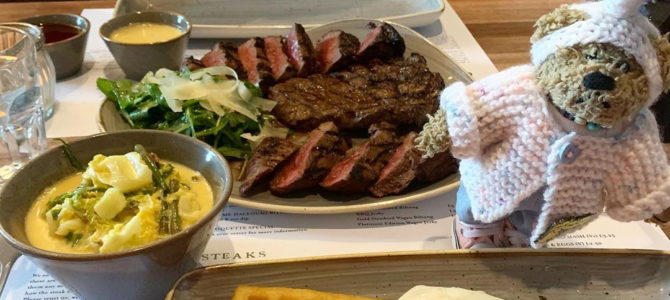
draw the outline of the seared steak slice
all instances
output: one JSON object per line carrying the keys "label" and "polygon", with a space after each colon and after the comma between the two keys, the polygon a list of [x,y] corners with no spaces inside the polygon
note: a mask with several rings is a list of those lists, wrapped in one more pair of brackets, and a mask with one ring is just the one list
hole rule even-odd
{"label": "seared steak slice", "polygon": [[297,190],[316,186],[323,178],[337,161],[341,159],[349,147],[348,141],[340,136],[339,136],[337,127],[332,122],[328,122],[321,125],[310,133],[306,142],[277,173],[271,182],[270,188],[272,192],[282,194]]}
{"label": "seared steak slice", "polygon": [[262,140],[255,150],[245,170],[241,184],[239,189],[241,194],[246,194],[254,184],[273,172],[276,167],[290,157],[298,148],[298,146],[288,140],[275,137],[267,137]]}
{"label": "seared steak slice", "polygon": [[212,50],[203,56],[201,60],[203,65],[206,67],[219,66],[227,66],[235,70],[238,75],[241,79],[246,79],[246,74],[238,56],[237,49],[234,45],[228,42],[219,42],[213,46]]}
{"label": "seared steak slice", "polygon": [[405,51],[405,44],[403,39],[401,36],[391,25],[384,23],[380,26],[370,22],[369,26],[371,30],[359,48],[357,55],[358,60],[363,61],[367,61],[374,58],[382,59],[383,60],[395,57],[402,57]]}
{"label": "seared steak slice", "polygon": [[268,80],[272,80],[272,70],[264,50],[264,43],[263,39],[257,37],[249,40],[238,47],[238,55],[243,67],[246,72],[248,81],[254,84],[257,84],[262,81]]}
{"label": "seared steak slice", "polygon": [[336,164],[320,184],[323,188],[333,191],[338,191],[344,193],[350,193],[363,192],[377,180],[383,168],[387,163],[393,152],[400,143],[395,134],[395,126],[385,122],[371,126],[370,131],[371,136],[369,140],[356,149],[348,153],[347,157]]}
{"label": "seared steak slice", "polygon": [[287,37],[286,43],[284,45],[284,52],[288,57],[290,64],[294,67],[297,72],[298,76],[305,76],[314,72],[315,66],[315,57],[313,44],[310,39],[302,25],[295,23],[293,26]]}
{"label": "seared steak slice", "polygon": [[416,175],[416,169],[420,162],[421,158],[421,154],[414,146],[414,141],[419,134],[412,132],[404,137],[402,143],[393,153],[387,164],[382,170],[380,175],[376,182],[368,189],[375,197],[381,197],[392,194],[397,194],[403,191],[414,179]]}
{"label": "seared steak slice", "polygon": [[450,151],[448,150],[435,154],[433,157],[425,159],[418,165],[416,172],[416,180],[419,182],[426,182],[431,183],[442,179],[458,171],[458,161],[452,156]]}
{"label": "seared steak slice", "polygon": [[348,66],[354,62],[354,58],[359,48],[360,44],[356,37],[340,30],[334,30],[325,34],[318,43],[316,47],[316,51],[318,71],[322,73],[326,73],[340,70]]}
{"label": "seared steak slice", "polygon": [[423,57],[413,52],[407,59],[395,58],[385,62],[375,60],[366,65],[352,65],[345,71],[328,74],[317,74],[304,78],[294,78],[270,87],[269,97],[277,101],[272,113],[284,124],[303,131],[312,129],[324,122],[333,121],[340,129],[366,129],[372,124],[384,121],[398,125],[409,125],[422,126],[427,120],[426,115],[435,113],[439,104],[439,94],[445,85],[441,76],[429,70]]}
{"label": "seared steak slice", "polygon": [[205,65],[200,60],[196,59],[192,56],[190,56],[186,58],[182,64],[182,68],[185,68],[191,71],[194,71],[203,68],[205,68]]}
{"label": "seared steak slice", "polygon": [[265,49],[265,53],[269,62],[272,72],[272,77],[277,81],[283,81],[296,76],[296,72],[292,65],[289,63],[288,58],[284,52],[283,48],[284,48],[285,41],[282,37],[276,36],[269,36],[264,39]]}

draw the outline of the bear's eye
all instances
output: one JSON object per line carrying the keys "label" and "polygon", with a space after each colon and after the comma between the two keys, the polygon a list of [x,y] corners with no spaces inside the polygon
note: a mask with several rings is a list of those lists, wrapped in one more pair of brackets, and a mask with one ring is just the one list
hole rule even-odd
{"label": "bear's eye", "polygon": [[622,72],[627,73],[630,69],[630,65],[624,60],[620,60],[615,63],[615,67],[622,71]]}
{"label": "bear's eye", "polygon": [[589,54],[588,52],[584,57],[588,60],[593,60],[597,59],[597,53]]}
{"label": "bear's eye", "polygon": [[586,50],[584,54],[585,59],[590,60],[594,60],[598,59],[599,55],[599,49],[595,48],[586,49]]}

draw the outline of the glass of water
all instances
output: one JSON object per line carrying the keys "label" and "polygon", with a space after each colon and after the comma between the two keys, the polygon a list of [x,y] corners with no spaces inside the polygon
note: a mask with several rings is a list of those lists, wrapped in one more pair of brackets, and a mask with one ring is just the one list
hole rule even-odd
{"label": "glass of water", "polygon": [[41,92],[36,84],[39,75],[39,71],[36,62],[36,49],[34,41],[28,33],[19,29],[0,25],[0,137],[5,147],[0,149],[0,186],[12,176],[16,170],[26,162],[46,149],[46,140],[44,120],[41,104]]}

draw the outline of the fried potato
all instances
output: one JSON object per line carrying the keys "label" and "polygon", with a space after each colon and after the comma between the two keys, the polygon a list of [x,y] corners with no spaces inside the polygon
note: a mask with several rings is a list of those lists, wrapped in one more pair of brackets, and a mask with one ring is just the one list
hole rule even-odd
{"label": "fried potato", "polygon": [[248,286],[243,285],[237,287],[233,295],[232,300],[372,300],[372,298],[363,297],[341,294],[330,293],[307,289],[300,289],[280,287],[270,287]]}

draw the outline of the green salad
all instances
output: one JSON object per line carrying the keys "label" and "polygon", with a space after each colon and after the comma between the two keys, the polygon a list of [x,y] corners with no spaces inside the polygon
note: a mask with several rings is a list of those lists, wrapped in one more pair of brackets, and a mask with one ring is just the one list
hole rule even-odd
{"label": "green salad", "polygon": [[175,71],[164,69],[148,73],[141,81],[97,79],[97,87],[109,100],[114,101],[122,116],[132,128],[164,130],[187,135],[200,139],[215,147],[223,156],[244,159],[249,158],[253,146],[263,138],[269,136],[286,137],[288,129],[275,127],[274,117],[268,112],[274,107],[275,102],[261,97],[261,90],[251,83],[239,80],[234,70],[224,66],[216,66],[191,72],[187,70]]}

